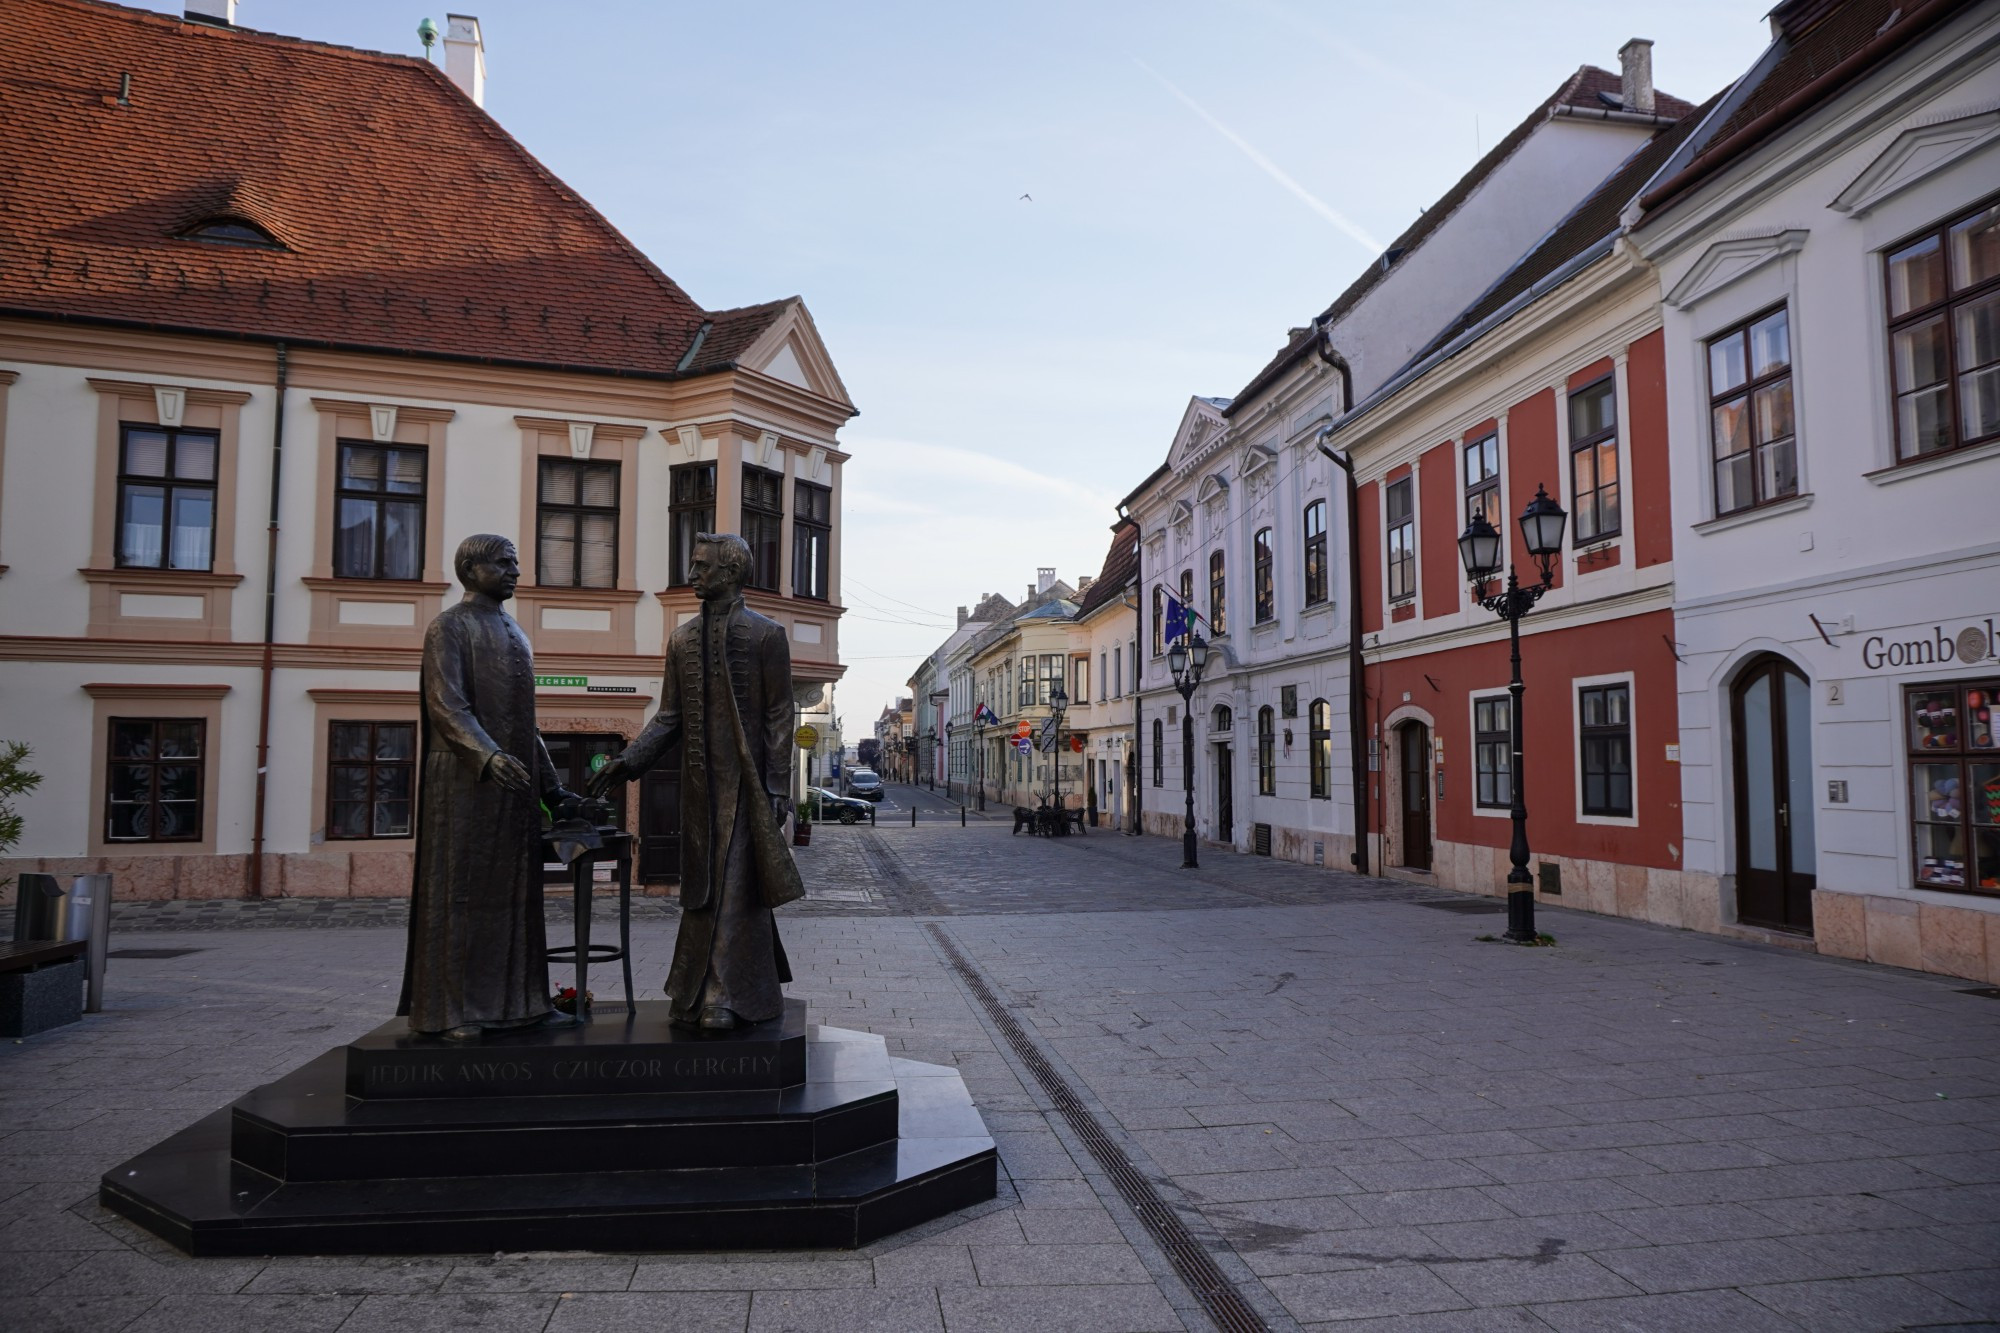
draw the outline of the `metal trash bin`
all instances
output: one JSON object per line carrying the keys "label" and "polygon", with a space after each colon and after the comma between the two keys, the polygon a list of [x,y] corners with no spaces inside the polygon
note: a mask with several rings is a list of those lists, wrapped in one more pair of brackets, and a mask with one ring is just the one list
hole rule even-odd
{"label": "metal trash bin", "polygon": [[41,941],[64,941],[69,939],[67,902],[69,894],[54,875],[32,872],[19,874],[13,938],[18,942]]}

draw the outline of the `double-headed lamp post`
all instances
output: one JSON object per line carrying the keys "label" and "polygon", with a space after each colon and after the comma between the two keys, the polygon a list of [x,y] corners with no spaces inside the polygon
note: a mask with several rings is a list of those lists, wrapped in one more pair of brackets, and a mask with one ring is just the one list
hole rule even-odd
{"label": "double-headed lamp post", "polygon": [[1537,939],[1523,788],[1523,733],[1521,660],[1519,622],[1551,586],[1554,560],[1561,550],[1567,514],[1538,484],[1537,494],[1518,518],[1528,554],[1536,561],[1541,582],[1522,588],[1512,561],[1508,561],[1504,590],[1487,596],[1486,585],[1499,574],[1505,537],[1480,513],[1475,513],[1457,543],[1474,598],[1509,623],[1511,652],[1510,713],[1511,746],[1510,787],[1511,840],[1506,939],[1519,944],[1534,944]]}
{"label": "double-headed lamp post", "polygon": [[1168,666],[1176,688],[1183,700],[1183,781],[1185,797],[1185,819],[1183,841],[1183,868],[1198,868],[1194,806],[1194,731],[1190,699],[1200,681],[1209,656],[1209,645],[1196,633],[1174,640],[1167,652]]}
{"label": "double-headed lamp post", "polygon": [[1061,810],[1060,763],[1062,719],[1069,702],[1069,697],[1061,684],[1057,683],[1052,688],[1049,697],[1049,704],[1054,725],[1051,738],[1054,743],[1049,750],[1051,757],[1051,783],[1054,807]]}
{"label": "double-headed lamp post", "polygon": [[938,736],[934,727],[925,735],[925,783],[928,790],[935,791],[935,771],[938,754]]}

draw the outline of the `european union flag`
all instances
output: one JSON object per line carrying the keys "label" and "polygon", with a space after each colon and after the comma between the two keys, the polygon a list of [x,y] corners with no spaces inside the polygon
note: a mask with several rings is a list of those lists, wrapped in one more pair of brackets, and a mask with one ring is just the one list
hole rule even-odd
{"label": "european union flag", "polygon": [[1169,643],[1189,635],[1190,628],[1187,608],[1169,593],[1165,603],[1164,640]]}

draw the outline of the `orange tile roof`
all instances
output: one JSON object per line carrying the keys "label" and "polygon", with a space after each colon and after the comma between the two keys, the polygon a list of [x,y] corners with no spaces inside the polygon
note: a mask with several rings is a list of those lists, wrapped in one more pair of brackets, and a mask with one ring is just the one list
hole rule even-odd
{"label": "orange tile roof", "polygon": [[[641,375],[673,375],[705,321],[713,326],[688,374],[723,367],[780,314],[783,302],[708,315],[624,236],[450,83],[439,68],[417,59],[202,24],[91,0],[10,0],[0,31],[0,142],[0,310],[359,348]],[[183,238],[188,226],[221,214],[265,229],[282,249]],[[121,75],[130,75],[129,104],[120,104]]]}

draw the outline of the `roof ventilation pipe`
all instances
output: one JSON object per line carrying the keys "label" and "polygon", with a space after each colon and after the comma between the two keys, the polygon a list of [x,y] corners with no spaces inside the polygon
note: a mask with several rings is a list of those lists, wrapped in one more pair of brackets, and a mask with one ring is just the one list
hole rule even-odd
{"label": "roof ventilation pipe", "polygon": [[184,15],[186,21],[218,26],[235,26],[236,0],[187,0]]}
{"label": "roof ventilation pipe", "polygon": [[477,106],[483,107],[486,72],[481,28],[478,17],[448,13],[444,41],[446,50],[445,73]]}

